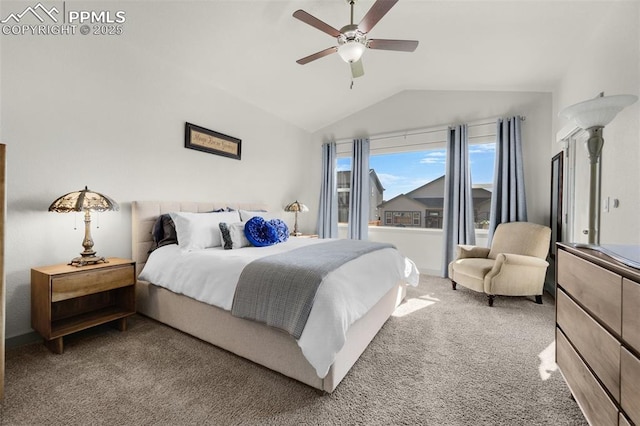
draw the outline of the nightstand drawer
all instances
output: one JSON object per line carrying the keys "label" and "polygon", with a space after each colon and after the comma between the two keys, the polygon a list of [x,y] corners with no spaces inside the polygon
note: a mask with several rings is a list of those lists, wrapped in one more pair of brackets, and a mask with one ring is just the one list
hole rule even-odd
{"label": "nightstand drawer", "polygon": [[52,278],[52,290],[51,301],[56,302],[110,290],[135,284],[134,269],[132,265],[123,266],[75,273]]}

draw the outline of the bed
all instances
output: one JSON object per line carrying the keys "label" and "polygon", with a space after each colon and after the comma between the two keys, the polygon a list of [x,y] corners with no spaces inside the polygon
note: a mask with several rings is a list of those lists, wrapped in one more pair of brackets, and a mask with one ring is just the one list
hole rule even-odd
{"label": "bed", "polygon": [[[318,372],[317,365],[310,362],[303,352],[299,341],[283,331],[258,322],[232,316],[228,310],[200,301],[164,287],[139,279],[136,287],[138,312],[149,317],[313,387],[329,393],[336,388],[389,317],[404,298],[407,281],[417,284],[417,270],[410,271],[411,279],[403,278],[391,283],[391,288],[360,317],[347,328],[344,343],[332,359],[326,374]],[[149,259],[149,249],[153,246],[152,229],[158,217],[164,213],[177,212],[210,212],[230,205],[221,203],[134,201],[132,205],[132,251],[138,273],[144,271],[147,261],[158,263],[157,259]],[[265,206],[257,204],[243,204],[231,206],[237,209],[258,210]],[[162,247],[154,256],[164,255],[175,248]],[[292,239],[291,245],[301,244],[300,239]]]}

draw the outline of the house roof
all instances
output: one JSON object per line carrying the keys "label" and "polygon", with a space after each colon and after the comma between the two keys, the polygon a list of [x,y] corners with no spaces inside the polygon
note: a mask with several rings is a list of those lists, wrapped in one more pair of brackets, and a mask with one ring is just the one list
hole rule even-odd
{"label": "house roof", "polygon": [[[402,199],[408,199],[413,200],[429,208],[442,208],[444,201],[442,189],[438,188],[444,186],[444,176],[441,176],[405,194],[401,194],[391,199],[380,204],[378,207],[385,207]],[[472,189],[472,196],[475,202],[481,202],[491,198],[491,191],[488,190],[482,187],[476,187]],[[429,194],[429,190],[432,186],[434,190],[433,194]]]}
{"label": "house roof", "polygon": [[[382,208],[391,206],[396,203],[400,201],[407,202],[419,209],[423,209],[425,206],[421,201],[411,198],[404,194],[401,194],[389,200],[384,202],[378,205],[378,208]],[[442,206],[442,200],[440,204]]]}

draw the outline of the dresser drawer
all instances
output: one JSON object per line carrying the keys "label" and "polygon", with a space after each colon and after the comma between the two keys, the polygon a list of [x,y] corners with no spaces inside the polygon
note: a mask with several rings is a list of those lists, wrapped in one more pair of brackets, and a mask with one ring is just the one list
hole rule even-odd
{"label": "dresser drawer", "polygon": [[591,425],[606,426],[618,426],[618,410],[615,404],[611,400],[590,371],[572,347],[560,329],[556,328],[556,361],[573,395],[588,421]]}
{"label": "dresser drawer", "polygon": [[590,311],[619,336],[621,332],[622,317],[621,319],[622,277],[616,274],[573,255],[561,249],[558,253],[558,284]]}
{"label": "dresser drawer", "polygon": [[134,273],[135,269],[133,265],[126,265],[110,268],[105,268],[98,270],[88,270],[85,272],[74,273],[52,278],[52,288],[51,301],[55,302],[110,290],[135,284]]}
{"label": "dresser drawer", "polygon": [[626,414],[635,424],[640,425],[640,360],[626,349],[622,347],[621,358],[621,405]]}
{"label": "dresser drawer", "polygon": [[557,293],[557,324],[585,361],[599,378],[616,401],[620,401],[620,350],[621,346],[618,340],[607,331],[566,295],[560,288]]}
{"label": "dresser drawer", "polygon": [[640,353],[640,284],[625,278],[623,281],[622,336],[623,340],[629,345],[634,348],[636,352]]}

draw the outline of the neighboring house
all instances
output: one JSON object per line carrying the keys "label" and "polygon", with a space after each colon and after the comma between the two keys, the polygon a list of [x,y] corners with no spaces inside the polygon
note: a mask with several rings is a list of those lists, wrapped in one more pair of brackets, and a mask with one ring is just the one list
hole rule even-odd
{"label": "neighboring house", "polygon": [[[382,203],[378,206],[381,216],[381,224],[385,226],[419,227],[432,228],[443,228],[444,187],[444,175],[434,180],[406,194],[399,195],[388,201]],[[489,218],[491,203],[491,191],[482,187],[477,187],[472,189],[474,209],[474,220],[477,227],[481,227],[480,222]]]}
{"label": "neighboring house", "polygon": [[[351,170],[346,171],[338,171],[337,178],[338,204],[338,221],[341,223],[348,223],[349,202],[350,188]],[[380,220],[380,215],[378,207],[383,201],[383,193],[384,189],[374,169],[370,169],[369,173],[370,181],[369,216],[369,222],[374,222]]]}

